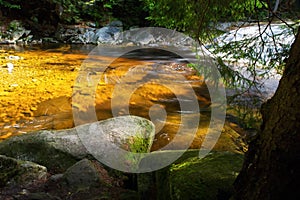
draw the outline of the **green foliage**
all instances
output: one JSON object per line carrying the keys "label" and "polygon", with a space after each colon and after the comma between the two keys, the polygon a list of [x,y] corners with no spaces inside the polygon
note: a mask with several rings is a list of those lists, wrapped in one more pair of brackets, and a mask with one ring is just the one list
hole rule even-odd
{"label": "green foliage", "polygon": [[227,114],[232,115],[238,117],[237,120],[238,123],[242,128],[247,130],[252,129],[257,130],[259,129],[262,122],[262,118],[259,109],[255,108],[254,109],[255,104],[259,104],[258,100],[254,100],[256,99],[254,97],[251,102],[251,103],[248,101],[240,101],[239,103],[237,99],[235,102],[235,104],[233,104],[228,108],[227,113]]}
{"label": "green foliage", "polygon": [[[9,11],[9,15],[18,17],[22,16],[30,20],[34,24],[44,24],[43,19],[50,18],[65,24],[76,24],[86,21],[90,21],[100,27],[115,19],[119,19],[125,24],[126,28],[133,26],[144,26],[146,21],[145,18],[148,12],[143,0],[78,0],[39,0],[27,1],[27,2],[19,0],[0,0],[0,6],[5,9],[10,8],[22,8],[17,12]],[[8,12],[4,12],[5,15]]]}
{"label": "green foliage", "polygon": [[140,17],[147,13],[142,0],[137,1],[135,0],[83,0],[79,1],[73,0],[51,0],[55,3],[63,7],[63,11],[61,19],[66,23],[76,23],[87,20],[95,22],[97,26],[105,25],[109,22],[117,18],[124,22],[127,28],[134,25],[140,25],[146,16]]}
{"label": "green foliage", "polygon": [[[270,21],[274,20],[277,15],[282,16],[277,13],[271,13],[272,5],[269,6],[270,1],[250,0],[226,0],[222,1],[212,0],[200,0],[196,1],[186,0],[145,0],[150,12],[148,19],[155,23],[156,25],[185,32],[203,43],[209,44],[209,49],[213,55],[217,55],[215,59],[218,69],[221,74],[223,83],[225,83],[226,87],[236,91],[236,94],[228,98],[230,112],[239,117],[244,123],[246,128],[257,128],[261,121],[259,110],[261,99],[249,95],[250,88],[254,88],[258,86],[257,80],[264,78],[268,78],[269,71],[274,68],[279,72],[283,72],[284,63],[290,48],[290,44],[279,44],[278,40],[287,33],[280,34],[265,34],[267,38],[263,38],[262,34],[269,28],[257,23],[262,27],[261,34],[251,38],[245,38],[239,41],[234,41],[224,44],[222,40],[216,41],[215,38],[219,35],[226,33],[219,30],[217,25],[221,22],[239,22],[239,26],[247,25],[240,22],[253,22]],[[201,66],[192,66],[196,67],[198,72],[216,83],[221,80],[215,80],[213,76],[213,69]],[[296,28],[291,25],[284,25],[284,30],[295,32]],[[240,60],[248,61],[244,67],[238,64]],[[239,71],[244,71],[243,75]],[[243,70],[237,68],[243,67]]]}
{"label": "green foliage", "polygon": [[[287,43],[280,43],[276,41],[282,41],[282,38],[292,35],[298,27],[298,22],[297,26],[291,25],[280,25],[283,31],[279,33],[274,33],[269,25],[265,26],[261,26],[260,34],[254,37],[249,38],[245,38],[239,41],[233,41],[226,44],[214,43],[214,47],[211,49],[214,54],[222,53],[222,59],[231,60],[229,61],[233,63],[239,60],[244,59],[249,61],[249,65],[248,70],[254,73],[256,65],[264,69],[270,69],[274,68],[278,70],[278,71],[282,71],[282,67],[284,64],[285,59],[288,55],[291,44]],[[263,76],[267,74],[259,74],[259,76]],[[269,34],[264,34],[268,30]]]}
{"label": "green foliage", "polygon": [[114,6],[118,4],[121,0],[83,0],[79,1],[75,0],[50,0],[54,3],[58,5],[62,6],[63,10],[61,18],[63,22],[68,23],[77,23],[84,20],[89,20],[97,22],[99,24],[107,22],[112,16],[112,10]]}
{"label": "green foliage", "polygon": [[223,59],[219,57],[216,57],[218,69],[219,71],[222,76],[223,83],[227,86],[235,87],[244,88],[252,84],[253,82],[253,80],[251,80],[245,77],[241,74],[230,67],[224,63]]}
{"label": "green foliage", "polygon": [[121,0],[123,1],[119,1],[119,3],[114,6],[112,10],[113,14],[113,16],[119,19],[123,22],[124,26],[125,29],[129,29],[130,27],[135,26],[144,27],[149,25],[149,21],[144,18],[148,17],[148,13],[149,9],[148,8],[143,0]]}
{"label": "green foliage", "polygon": [[82,4],[82,16],[86,19],[90,19],[90,20],[98,22],[100,24],[105,24],[110,21],[113,17],[112,15],[112,11],[115,5],[118,5],[119,1],[120,0],[91,0]]}
{"label": "green foliage", "polygon": [[0,6],[1,6],[12,9],[20,9],[20,5],[15,3],[15,2],[8,1],[4,0],[0,0]]}
{"label": "green foliage", "polygon": [[214,24],[219,22],[226,21],[236,21],[245,19],[252,15],[252,12],[257,9],[261,9],[263,6],[263,4],[256,0],[223,0],[225,1],[213,0],[208,1],[206,0],[193,1],[189,0],[145,0],[150,12],[150,15],[147,19],[154,21],[156,25],[161,26],[168,28],[186,32],[197,38],[201,37],[205,37],[209,31],[213,30]]}
{"label": "green foliage", "polygon": [[18,28],[22,26],[20,22],[16,20],[14,20],[10,22],[8,26],[8,30],[12,31],[16,31]]}

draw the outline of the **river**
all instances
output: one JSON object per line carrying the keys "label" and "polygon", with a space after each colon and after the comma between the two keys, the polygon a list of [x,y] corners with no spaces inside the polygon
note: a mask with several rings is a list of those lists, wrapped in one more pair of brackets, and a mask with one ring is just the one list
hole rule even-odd
{"label": "river", "polygon": [[[183,115],[192,118],[198,116],[202,119],[197,121],[194,139],[190,148],[199,148],[204,140],[210,123],[211,111],[210,107],[211,103],[209,91],[202,77],[193,69],[187,66],[188,59],[168,51],[157,48],[136,49],[120,56],[120,52],[116,52],[116,57],[112,54],[89,54],[96,47],[92,45],[68,45],[54,44],[50,45],[28,46],[0,46],[1,62],[0,74],[1,78],[0,97],[1,112],[0,125],[0,139],[4,140],[12,136],[44,129],[61,129],[70,128],[85,123],[93,122],[90,117],[95,115],[99,121],[115,116],[131,114],[151,119],[156,124],[156,134],[152,150],[157,150],[166,147],[166,149],[182,149],[188,138],[192,137],[188,134],[177,135],[183,123]],[[14,67],[11,73],[8,72],[7,63],[12,63]],[[194,97],[199,108],[192,107]],[[175,136],[180,138],[172,140]],[[93,87],[88,87],[91,82]],[[74,115],[76,119],[74,124]]]}

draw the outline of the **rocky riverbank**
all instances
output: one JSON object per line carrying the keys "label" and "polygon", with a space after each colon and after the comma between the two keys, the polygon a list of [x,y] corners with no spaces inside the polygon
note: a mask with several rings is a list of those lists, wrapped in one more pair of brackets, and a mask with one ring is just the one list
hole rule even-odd
{"label": "rocky riverbank", "polygon": [[14,20],[1,29],[0,38],[0,44],[16,44],[21,45],[32,44],[55,43],[80,44],[92,44],[97,45],[101,44],[114,45],[118,44],[119,45],[163,45],[192,46],[194,42],[191,38],[175,31],[169,34],[167,30],[149,27],[150,28],[133,28],[129,30],[123,31],[123,23],[120,21],[113,21],[101,28],[95,28],[91,23],[85,23],[78,25],[59,25],[55,33],[47,37],[41,37],[39,38],[31,34],[31,30],[26,29],[20,21]]}
{"label": "rocky riverbank", "polygon": [[[81,62],[85,59],[86,55],[78,53],[74,50],[70,50],[70,46],[63,46],[58,48],[39,51],[29,50],[16,52],[8,49],[2,51],[2,60],[1,75],[3,79],[1,99],[2,127],[1,138],[5,140],[0,143],[0,161],[3,169],[0,174],[1,182],[4,184],[0,190],[0,198],[5,200],[16,199],[35,199],[39,200],[46,199],[104,199],[139,199],[147,197],[154,199],[167,199],[174,198],[181,199],[186,197],[186,189],[179,187],[180,183],[189,181],[193,187],[192,191],[196,196],[198,192],[206,191],[210,196],[203,198],[210,199],[220,196],[229,196],[232,191],[232,184],[241,166],[243,148],[247,146],[241,141],[241,135],[229,126],[225,127],[219,141],[214,150],[225,151],[210,155],[210,159],[207,160],[209,166],[220,165],[220,159],[227,163],[228,168],[220,170],[217,177],[214,176],[215,167],[208,173],[202,174],[194,171],[194,167],[201,167],[206,168],[197,156],[197,151],[187,157],[192,159],[178,161],[174,166],[152,174],[144,174],[138,175],[118,172],[107,167],[100,163],[87,152],[78,139],[78,136],[73,129],[57,131],[53,130],[47,130],[36,132],[31,131],[43,129],[57,129],[73,127],[71,104],[71,97],[75,78],[79,70]],[[147,98],[147,106],[151,107],[153,102],[165,102],[165,97],[172,98],[172,93],[157,85],[150,84],[140,89],[129,105],[138,106],[137,101],[142,99],[143,103]],[[207,92],[201,83],[201,79],[191,71],[169,65],[161,65],[158,69],[160,73],[168,73],[173,70],[186,75],[189,79],[194,81],[194,87],[202,96],[198,97],[202,107],[207,107],[210,103],[206,96]],[[109,83],[104,86],[100,84],[96,102],[102,109],[107,102],[112,87]],[[141,67],[141,61],[133,61],[129,59],[122,58],[121,72],[128,71],[132,65]],[[210,191],[205,188],[196,189],[199,185],[198,180],[190,181],[191,177],[199,176],[211,186]],[[198,148],[206,129],[202,129],[196,138],[193,148]],[[165,144],[169,142],[170,136],[161,133],[155,140],[160,139]],[[202,115],[201,121],[205,127],[210,116]],[[161,152],[162,156],[170,157],[175,151]],[[216,185],[211,183],[220,182],[220,177],[226,176],[226,181]],[[186,180],[182,179],[181,173],[190,173]],[[7,63],[12,63],[14,67],[10,73]],[[180,166],[189,166],[192,164],[191,168],[182,168],[183,171],[179,172]],[[137,107],[136,111],[141,115],[143,108]],[[147,70],[152,65],[143,63]],[[12,136],[13,131],[18,131],[18,136]],[[44,120],[42,124],[36,123],[35,120]],[[170,128],[174,129],[175,124],[169,123]],[[153,181],[154,177],[161,177],[158,181]],[[114,70],[113,77],[120,75]],[[170,178],[165,176],[170,173]],[[169,192],[167,188],[173,188]],[[165,180],[170,180],[165,184]]]}
{"label": "rocky riverbank", "polygon": [[[238,153],[213,151],[203,159],[199,159],[199,150],[177,151],[161,151],[153,152],[140,158],[137,166],[146,169],[155,164],[148,161],[160,159],[166,160],[180,153],[181,157],[172,164],[157,171],[151,171],[147,173],[131,174],[105,166],[93,157],[95,152],[88,152],[82,144],[75,128],[61,131],[43,131],[11,138],[0,143],[0,153],[7,156],[0,156],[1,169],[0,174],[0,198],[6,200],[14,199],[21,200],[42,200],[47,199],[52,200],[68,199],[72,200],[114,199],[190,199],[190,197],[211,200],[220,198],[227,199],[234,193],[232,185],[241,168],[243,160],[243,155]],[[134,129],[142,125],[139,121],[148,121],[142,118],[135,118],[132,122],[130,117],[122,117],[114,119],[81,126],[81,130],[89,130],[91,126],[99,125],[103,128],[113,123],[116,127],[123,120],[129,120]],[[128,152],[149,152],[149,148],[129,148]],[[118,158],[119,162],[125,159],[123,164],[127,164],[134,158],[126,155]],[[122,148],[126,147],[111,137],[107,140]],[[117,127],[132,134],[132,127]],[[153,124],[148,131],[154,133],[154,128]],[[90,140],[90,145],[94,144],[95,140]],[[109,157],[109,152],[101,159]],[[153,139],[153,135],[148,137]],[[138,135],[130,135],[134,137]]]}
{"label": "rocky riverbank", "polygon": [[[228,198],[232,193],[232,184],[239,171],[246,146],[242,139],[244,132],[240,131],[237,124],[227,122],[213,152],[204,160],[198,158],[199,150],[189,150],[174,164],[156,172],[138,175],[119,172],[98,162],[82,144],[75,129],[70,129],[58,131],[40,129],[64,129],[73,127],[72,104],[71,100],[74,87],[74,82],[80,70],[80,65],[87,56],[72,50],[68,44],[54,49],[45,49],[40,52],[33,50],[34,46],[19,52],[13,51],[7,48],[1,52],[1,75],[2,80],[0,97],[1,109],[1,133],[0,154],[5,155],[0,157],[0,161],[4,169],[0,175],[2,186],[0,193],[2,199],[84,199],[171,199],[188,199],[187,188],[191,188],[190,194],[194,196],[201,194],[201,198],[205,199]],[[115,82],[134,66],[139,66],[153,74],[158,73],[168,74],[172,71],[184,75],[197,94],[197,98],[201,107],[204,111],[201,115],[200,127],[190,148],[199,149],[206,135],[210,119],[209,109],[210,101],[206,86],[194,70],[187,69],[185,65],[160,64],[153,67],[153,63],[146,62],[124,58],[120,58],[119,62],[113,63],[107,73],[109,81],[100,82],[97,89],[97,94],[95,98],[97,114],[100,120],[112,117],[105,110],[110,111],[110,103],[113,87],[111,82]],[[159,155],[163,158],[169,158],[180,149],[185,142],[185,136],[180,139],[167,151],[154,151],[170,143],[174,136],[167,131],[177,130],[180,124],[174,114],[180,108],[173,93],[160,85],[151,83],[138,89],[129,102],[134,114],[148,115],[149,110],[154,104],[158,103],[172,110],[170,119],[166,124],[167,129],[152,137],[151,146],[155,156]],[[104,34],[106,44],[119,44],[127,46],[136,45],[169,45],[190,46],[192,41],[181,34],[164,37],[158,37],[161,33],[154,29],[146,29],[137,32],[133,30],[124,35],[120,34],[120,26],[114,25],[109,25],[100,29],[87,27],[68,34],[70,29],[65,29],[60,33],[71,43],[83,43],[102,44],[100,35]],[[130,146],[131,138],[125,138],[126,144],[117,144],[128,150],[144,150],[135,144]],[[12,43],[25,42],[36,43],[23,38],[30,38],[29,35],[24,34]],[[80,110],[85,110],[84,104],[74,106]],[[137,163],[143,165],[148,160],[143,158]],[[48,42],[59,42],[58,38],[50,38]],[[125,158],[137,164],[130,155]],[[134,79],[144,79],[136,73]],[[181,187],[181,183],[191,183],[185,187]],[[90,98],[88,94],[83,94],[83,98]],[[124,129],[119,122],[116,127]],[[94,75],[99,72],[95,70],[90,74]],[[145,144],[138,139],[138,144]],[[151,151],[149,145],[146,151]],[[142,102],[143,107],[137,103]],[[111,31],[116,33],[107,33]]]}

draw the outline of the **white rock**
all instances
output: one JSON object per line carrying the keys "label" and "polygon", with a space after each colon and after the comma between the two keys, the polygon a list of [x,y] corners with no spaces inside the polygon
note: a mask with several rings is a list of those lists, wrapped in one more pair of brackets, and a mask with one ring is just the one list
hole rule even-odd
{"label": "white rock", "polygon": [[11,60],[18,60],[22,59],[18,56],[15,56],[12,55],[8,56],[8,59]]}
{"label": "white rock", "polygon": [[7,64],[8,72],[11,73],[12,73],[13,67],[14,69],[14,65],[11,63],[7,63],[6,66]]}

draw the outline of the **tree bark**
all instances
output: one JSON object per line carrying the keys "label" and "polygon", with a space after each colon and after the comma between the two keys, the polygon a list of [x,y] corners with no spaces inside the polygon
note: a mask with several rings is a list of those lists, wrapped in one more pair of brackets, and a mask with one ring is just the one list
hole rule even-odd
{"label": "tree bark", "polygon": [[236,194],[233,199],[251,200],[256,199],[260,200],[293,199],[300,199],[300,109],[300,32],[299,30],[295,41],[291,48],[289,56],[283,76],[280,81],[279,86],[274,96],[263,105],[261,110],[263,118],[261,129],[255,140],[249,145],[249,149],[246,155],[243,167],[241,172],[236,180],[235,184]]}

